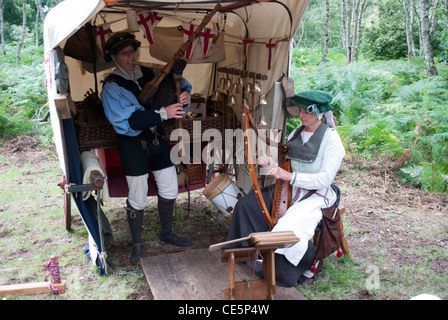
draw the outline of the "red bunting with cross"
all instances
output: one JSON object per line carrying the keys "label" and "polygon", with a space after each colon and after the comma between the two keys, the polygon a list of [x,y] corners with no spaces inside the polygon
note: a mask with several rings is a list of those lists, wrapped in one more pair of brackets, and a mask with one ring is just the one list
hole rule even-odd
{"label": "red bunting with cross", "polygon": [[243,46],[244,45],[243,51],[244,55],[244,59],[248,58],[247,57],[247,53],[248,45],[249,45],[255,41],[252,39],[247,38],[245,39],[244,40]]}
{"label": "red bunting with cross", "polygon": [[204,59],[206,57],[213,40],[213,38],[217,34],[210,29],[206,28],[200,33],[200,35],[202,42],[202,51]]}
{"label": "red bunting with cross", "polygon": [[110,28],[110,24],[105,24],[97,27],[96,26],[97,36],[97,44],[99,48],[101,48],[103,54],[103,56],[106,52],[104,48],[105,44],[112,34],[112,30]]}
{"label": "red bunting with cross", "polygon": [[[204,28],[198,35],[198,36],[186,50],[184,57],[188,64],[203,63],[211,63],[225,60],[226,53],[224,46],[224,35],[213,29]],[[162,27],[158,26],[154,28],[153,33],[154,43],[150,47],[150,53],[152,57],[162,61],[168,62],[193,33],[197,28],[197,26],[188,22],[187,23],[183,23],[181,28],[177,27]]]}
{"label": "red bunting with cross", "polygon": [[270,70],[271,69],[272,61],[274,53],[274,52],[276,45],[276,40],[271,38],[267,43],[266,41],[266,46],[268,49],[269,50],[268,55],[268,70]]}

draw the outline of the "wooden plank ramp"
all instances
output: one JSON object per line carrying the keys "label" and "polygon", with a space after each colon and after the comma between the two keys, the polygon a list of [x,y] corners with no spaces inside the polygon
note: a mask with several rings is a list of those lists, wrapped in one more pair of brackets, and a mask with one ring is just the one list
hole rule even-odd
{"label": "wooden plank ramp", "polygon": [[[155,300],[224,300],[224,288],[229,286],[229,276],[228,263],[221,263],[220,251],[210,252],[206,249],[195,249],[166,255],[150,256],[141,259],[141,265],[152,293]],[[304,296],[294,287],[288,288],[277,286],[277,292],[274,297],[275,300],[306,300]],[[251,270],[246,263],[237,263],[235,273],[236,281],[248,281],[259,279]]]}

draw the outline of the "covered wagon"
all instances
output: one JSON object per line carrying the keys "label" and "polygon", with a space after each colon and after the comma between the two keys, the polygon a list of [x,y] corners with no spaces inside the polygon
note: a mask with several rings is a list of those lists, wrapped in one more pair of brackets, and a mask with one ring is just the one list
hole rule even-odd
{"label": "covered wagon", "polygon": [[[63,174],[62,186],[65,194],[64,208],[66,228],[70,228],[70,207],[72,200],[76,205],[88,230],[91,258],[94,263],[107,272],[103,230],[105,221],[101,212],[101,202],[111,197],[123,197],[127,195],[127,186],[116,147],[116,134],[104,114],[100,97],[101,82],[114,66],[104,60],[104,45],[110,35],[120,31],[131,32],[141,43],[137,59],[139,63],[163,70],[174,56],[187,62],[183,75],[193,86],[191,104],[186,107],[185,118],[167,122],[165,129],[174,147],[181,142],[187,153],[178,162],[185,170],[179,172],[179,192],[188,192],[209,186],[217,172],[228,172],[231,180],[242,193],[249,192],[251,185],[244,161],[237,161],[241,150],[232,133],[242,128],[242,106],[248,106],[256,123],[266,128],[275,129],[283,139],[286,117],[282,103],[285,95],[280,80],[289,74],[291,47],[291,41],[310,0],[244,0],[240,1],[222,0],[218,1],[198,0],[179,1],[169,0],[65,0],[52,9],[47,15],[44,26],[45,61],[46,79],[54,138]],[[157,192],[150,176],[148,196]],[[179,48],[186,47],[179,57]],[[92,196],[94,190],[98,192],[96,199]],[[201,23],[205,23],[205,27],[197,30]],[[198,147],[200,157],[194,154]]]}

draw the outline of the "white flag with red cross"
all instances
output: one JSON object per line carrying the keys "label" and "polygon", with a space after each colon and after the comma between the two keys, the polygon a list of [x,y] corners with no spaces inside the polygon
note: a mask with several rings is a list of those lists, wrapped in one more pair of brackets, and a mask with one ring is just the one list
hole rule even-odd
{"label": "white flag with red cross", "polygon": [[[199,34],[199,35],[190,45],[185,53],[185,57],[187,60],[191,58],[197,44],[200,43],[202,48],[201,52],[203,58],[206,58],[213,40],[216,34],[216,32],[208,28],[204,28]],[[189,38],[194,32],[197,27],[196,25],[187,23],[183,23],[182,27],[183,27],[184,42],[186,42]]]}
{"label": "white flag with red cross", "polygon": [[154,27],[163,19],[163,18],[164,17],[155,11],[146,11],[148,12],[143,12],[138,14],[138,18],[137,22],[140,27],[144,32],[145,33],[145,37],[151,45],[152,44],[154,43],[153,32]]}
{"label": "white flag with red cross", "polygon": [[[183,33],[184,43],[187,41],[194,32],[196,27],[194,24],[182,23]],[[190,59],[193,52],[196,46],[197,42],[196,40],[194,41],[193,41],[187,49],[185,53],[185,57],[187,60]]]}
{"label": "white flag with red cross", "polygon": [[[154,30],[153,34],[154,38],[154,44],[150,46],[150,52],[151,56],[159,60],[167,62],[171,59],[186,42],[195,31],[198,26],[187,22],[182,24],[182,27],[161,27],[157,26]],[[211,63],[225,60],[224,36],[216,31],[205,28],[199,33],[197,38],[191,43],[184,53],[184,58],[188,64],[203,63]]]}
{"label": "white flag with red cross", "polygon": [[213,39],[216,34],[217,33],[212,30],[207,28],[204,28],[202,32],[200,34],[202,46],[202,53],[204,58],[207,57],[207,54],[212,43]]}

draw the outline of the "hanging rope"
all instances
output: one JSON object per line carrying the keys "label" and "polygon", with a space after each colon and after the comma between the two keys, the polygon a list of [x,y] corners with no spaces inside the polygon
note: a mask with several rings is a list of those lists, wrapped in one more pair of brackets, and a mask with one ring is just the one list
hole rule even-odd
{"label": "hanging rope", "polygon": [[55,287],[53,283],[60,283],[61,281],[59,266],[57,258],[58,257],[52,256],[49,261],[45,264],[43,268],[44,276],[44,281],[47,282],[48,280],[48,276],[46,273],[47,270],[51,278],[50,282],[48,286],[50,290],[52,290],[55,294],[59,294],[63,293],[63,290]]}

